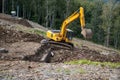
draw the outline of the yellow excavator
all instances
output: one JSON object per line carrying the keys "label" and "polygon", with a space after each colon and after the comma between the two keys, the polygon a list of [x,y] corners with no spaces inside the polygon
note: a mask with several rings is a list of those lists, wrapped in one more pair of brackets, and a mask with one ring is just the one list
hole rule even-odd
{"label": "yellow excavator", "polygon": [[85,25],[84,10],[83,7],[80,7],[79,10],[76,11],[70,16],[66,19],[64,21],[61,27],[61,30],[48,30],[46,34],[47,34],[47,38],[48,38],[55,41],[56,42],[73,43],[72,42],[72,36],[73,32],[71,30],[67,29],[68,25],[69,24],[73,21],[77,19],[78,18],[80,18],[81,28],[82,32],[81,33],[84,37],[88,39],[88,38],[92,38],[92,30],[91,29],[87,29],[86,30]]}
{"label": "yellow excavator", "polygon": [[[42,40],[41,43],[42,44],[46,45],[45,46],[49,44],[49,45],[53,45],[53,44],[58,46],[58,45],[62,48],[74,49],[73,48],[72,38],[73,36],[73,31],[69,29],[67,29],[68,25],[69,24],[75,20],[79,18],[80,19],[81,29],[82,30],[81,33],[84,37],[85,38],[87,39],[92,38],[92,30],[91,29],[87,29],[85,26],[84,10],[84,8],[82,7],[80,7],[78,10],[73,13],[73,14],[63,21],[61,28],[61,30],[48,30],[46,33],[46,35],[47,39]],[[48,61],[49,56],[49,52],[48,54],[44,55],[42,60],[45,61],[47,60],[48,62],[49,60]],[[44,47],[40,49],[43,51],[43,49],[46,49]],[[40,51],[39,49],[38,52]]]}

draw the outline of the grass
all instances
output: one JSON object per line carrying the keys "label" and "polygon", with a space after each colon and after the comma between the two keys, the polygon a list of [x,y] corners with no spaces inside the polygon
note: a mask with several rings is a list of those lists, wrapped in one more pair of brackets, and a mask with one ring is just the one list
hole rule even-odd
{"label": "grass", "polygon": [[99,62],[87,60],[74,60],[76,61],[65,62],[65,64],[77,64],[75,65],[79,64],[83,64],[94,65],[101,65],[103,67],[107,66],[111,68],[116,68],[120,67],[120,62],[116,63],[110,62]]}
{"label": "grass", "polygon": [[28,31],[31,33],[36,34],[37,34],[45,36],[45,32],[37,29],[32,29]]}
{"label": "grass", "polygon": [[25,28],[21,27],[23,26],[18,26],[15,28],[19,31],[22,31],[27,33],[36,34],[40,35],[45,36],[46,33],[43,31],[38,29],[32,28],[23,27]]}

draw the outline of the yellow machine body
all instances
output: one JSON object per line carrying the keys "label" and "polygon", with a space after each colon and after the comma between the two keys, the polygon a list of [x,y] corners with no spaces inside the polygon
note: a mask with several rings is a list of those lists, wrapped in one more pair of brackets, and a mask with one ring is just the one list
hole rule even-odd
{"label": "yellow machine body", "polygon": [[[72,22],[78,18],[80,19],[81,28],[83,31],[85,27],[85,20],[84,15],[84,11],[83,7],[80,7],[79,10],[75,11],[73,14],[63,21],[61,28],[61,30],[48,30],[46,34],[47,38],[51,39],[55,41],[63,41],[69,43],[73,42],[72,41],[72,31],[68,29],[67,28],[68,24]],[[84,37],[86,37],[87,33],[86,35],[87,32],[85,34],[85,35],[83,34]],[[86,31],[88,31],[86,30],[85,30]]]}
{"label": "yellow machine body", "polygon": [[[47,38],[51,39],[55,41],[63,41],[69,43],[73,42],[72,41],[72,37],[70,35],[70,39],[69,37],[62,37],[60,34],[60,30],[48,30],[47,33]],[[71,32],[72,32],[72,31],[71,30]],[[66,35],[65,34],[65,36],[66,36]]]}

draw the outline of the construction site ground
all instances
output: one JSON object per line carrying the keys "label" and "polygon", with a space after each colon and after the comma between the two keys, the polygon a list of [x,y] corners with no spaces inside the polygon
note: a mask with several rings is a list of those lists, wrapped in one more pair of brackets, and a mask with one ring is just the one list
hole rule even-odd
{"label": "construction site ground", "polygon": [[[0,80],[110,80],[108,79],[115,77],[111,75],[114,70],[114,69],[108,66],[95,65],[81,64],[76,65],[70,64],[65,64],[65,62],[67,62],[75,60],[87,60],[103,62],[113,62],[115,63],[120,62],[120,56],[119,51],[118,51],[98,45],[95,44],[87,41],[76,39],[74,39],[74,42],[75,46],[74,50],[60,49],[55,49],[51,52],[55,54],[54,55],[51,59],[51,63],[44,63],[40,61],[41,58],[44,53],[35,55],[35,51],[41,46],[40,41],[45,38],[41,35],[30,33],[26,30],[34,29],[38,28],[36,29],[43,31],[44,31],[48,30],[39,25],[30,21],[29,21],[22,19],[20,20],[23,20],[23,22],[16,18],[15,19],[8,15],[0,14],[0,48],[4,48],[9,51],[6,53],[4,53],[6,52],[0,53]],[[44,48],[47,49],[47,47]]]}

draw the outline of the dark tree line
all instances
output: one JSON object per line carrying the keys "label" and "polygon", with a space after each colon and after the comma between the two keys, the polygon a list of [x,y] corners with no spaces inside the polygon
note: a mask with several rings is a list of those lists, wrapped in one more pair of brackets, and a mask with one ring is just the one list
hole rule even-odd
{"label": "dark tree line", "polygon": [[[1,13],[3,8],[4,9],[4,13],[9,14],[13,10],[17,11],[18,13],[17,15],[24,18],[37,22],[42,25],[46,27],[51,29],[55,28],[56,29],[60,29],[61,24],[66,17],[70,16],[70,14],[71,14],[81,6],[84,7],[85,11],[86,27],[90,28],[92,29],[94,34],[92,40],[94,42],[102,44],[108,47],[113,47],[117,49],[120,49],[120,0],[1,0],[4,1],[4,7],[3,4],[0,4],[1,9],[0,7]],[[75,21],[69,25],[72,30],[74,31],[77,36],[77,37],[81,37],[79,28],[80,25],[79,20],[77,20]],[[0,3],[2,3],[1,1]]]}

